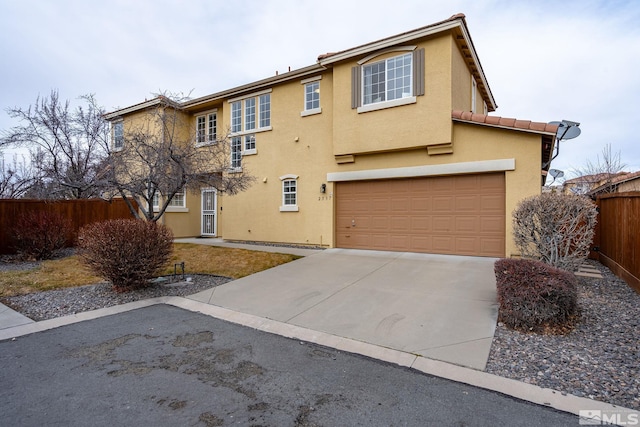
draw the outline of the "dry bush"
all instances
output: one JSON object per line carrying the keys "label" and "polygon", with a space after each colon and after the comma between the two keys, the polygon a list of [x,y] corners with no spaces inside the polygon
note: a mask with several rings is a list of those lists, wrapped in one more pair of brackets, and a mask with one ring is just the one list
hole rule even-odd
{"label": "dry bush", "polygon": [[56,212],[38,211],[34,211],[25,213],[19,216],[15,224],[12,234],[14,248],[21,258],[41,260],[51,258],[57,250],[63,248],[72,232],[73,227],[70,219]]}
{"label": "dry bush", "polygon": [[153,222],[131,219],[117,219],[91,224],[82,228],[79,234],[79,245],[82,250],[82,257],[86,264],[97,274],[111,281],[116,291],[125,291],[150,285],[150,279],[156,276],[168,262],[172,254],[173,236],[172,231],[163,225]]}
{"label": "dry bush", "polygon": [[525,199],[517,207],[513,214],[513,223],[515,243],[523,258],[536,259],[555,267],[571,271],[575,271],[587,256],[593,239],[597,216],[597,210],[595,204],[584,196],[567,195],[552,193],[546,193]]}
{"label": "dry bush", "polygon": [[578,312],[577,299],[577,279],[572,273],[552,267],[539,261],[518,259],[501,259],[496,262],[494,267],[496,278],[498,301],[500,305],[499,318],[507,327],[518,330],[539,332],[544,331],[562,330],[562,326],[568,326],[575,319]]}

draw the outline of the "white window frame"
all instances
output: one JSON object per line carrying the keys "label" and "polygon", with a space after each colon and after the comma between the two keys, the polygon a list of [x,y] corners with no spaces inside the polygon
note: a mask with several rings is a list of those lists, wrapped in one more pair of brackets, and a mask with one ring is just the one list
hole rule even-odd
{"label": "white window frame", "polygon": [[[365,64],[362,65],[361,88],[361,104],[363,108],[379,105],[392,104],[409,100],[413,98],[415,100],[413,93],[413,55],[410,53],[404,53],[386,59]],[[391,67],[394,61],[409,58],[409,76],[402,74],[402,78],[408,77],[409,82],[408,91],[402,93],[401,97],[389,97],[390,91],[389,87],[391,71],[396,69]],[[367,101],[367,80],[369,79],[366,75],[368,70],[375,66],[379,66],[384,64],[384,99]]]}
{"label": "white window frame", "polygon": [[112,123],[112,139],[113,137],[112,150],[115,151],[119,151],[123,150],[124,146],[124,124],[123,119]]}
{"label": "white window frame", "polygon": [[[195,119],[196,127],[196,146],[203,146],[213,144],[217,142],[217,110],[213,110],[202,114],[198,114]],[[203,125],[202,134],[200,127],[200,119],[204,120]]]}
{"label": "white window frame", "polygon": [[[303,110],[300,115],[303,117],[311,115],[319,114],[322,112],[320,95],[320,81],[323,76],[318,76],[302,80],[301,83],[304,88]],[[313,102],[317,102],[317,106],[313,106]],[[317,97],[314,95],[317,94]]]}
{"label": "white window frame", "polygon": [[230,137],[230,142],[231,146],[230,149],[230,172],[238,172],[242,171],[242,136],[236,135]]}
{"label": "white window frame", "polygon": [[186,208],[186,190],[182,189],[175,193],[175,194],[171,201],[169,203],[167,207],[167,209],[174,208]]}
{"label": "white window frame", "polygon": [[[291,174],[287,174],[279,177],[282,183],[282,203],[279,209],[281,213],[282,212],[298,212],[299,210],[298,202],[299,198],[299,187],[298,180],[299,176]],[[293,191],[291,191],[291,187],[286,185],[291,182],[293,182],[295,187]],[[293,195],[295,203],[292,204],[290,198],[286,197]]]}
{"label": "white window frame", "polygon": [[230,137],[241,136],[241,151],[242,155],[253,155],[257,154],[256,135],[258,133],[272,130],[271,123],[271,96],[272,89],[265,90],[229,100],[227,101],[231,106],[231,128]]}
{"label": "white window frame", "polygon": [[[165,212],[189,212],[189,209],[187,207],[187,194],[184,189],[177,192],[167,206]],[[154,212],[159,212],[160,208],[160,200],[162,200],[162,195],[160,191],[156,190],[152,202],[152,208]],[[176,200],[180,201],[178,204]]]}

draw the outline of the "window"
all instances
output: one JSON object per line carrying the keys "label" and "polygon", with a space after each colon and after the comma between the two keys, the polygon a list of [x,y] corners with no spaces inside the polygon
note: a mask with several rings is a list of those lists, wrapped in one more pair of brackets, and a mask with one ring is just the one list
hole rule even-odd
{"label": "window", "polygon": [[154,211],[159,211],[160,205],[160,195],[158,191],[157,190],[154,194],[152,204]]}
{"label": "window", "polygon": [[241,136],[235,136],[231,138],[231,169],[237,170],[241,168],[242,149]]}
{"label": "window", "polygon": [[363,66],[363,105],[393,100],[412,96],[413,92],[412,87],[412,55],[410,53],[371,64]]}
{"label": "window", "polygon": [[217,138],[217,114],[215,112],[199,116],[196,117],[196,144],[201,145],[215,142]]}
{"label": "window", "polygon": [[256,123],[256,98],[249,98],[245,100],[245,130],[254,130]]}
{"label": "window", "polygon": [[315,81],[305,85],[305,110],[312,110],[320,108],[320,95],[319,82]]}
{"label": "window", "polygon": [[[173,210],[170,208],[186,208],[186,198],[184,190],[179,190],[174,196],[167,206],[167,210],[169,211]],[[161,195],[159,191],[155,191],[153,198],[152,205],[154,211],[159,211],[160,207]]]}
{"label": "window", "polygon": [[[414,46],[405,46],[377,52],[359,61],[359,65],[353,67],[351,78],[352,82],[351,107],[361,113],[387,108],[417,103],[416,97],[425,95],[425,49]],[[410,52],[375,62],[370,62],[374,57],[393,51]]]}
{"label": "window", "polygon": [[298,190],[297,182],[298,176],[294,175],[286,175],[279,178],[282,180],[282,206],[280,207],[280,211],[285,212],[287,211],[292,212],[298,212],[297,198],[297,194]]}
{"label": "window", "polygon": [[236,101],[231,104],[231,132],[240,132],[242,129],[242,114],[241,101]]}
{"label": "window", "polygon": [[260,128],[265,128],[270,127],[270,94],[269,93],[262,95],[261,94],[259,98],[260,106]]}
{"label": "window", "polygon": [[240,157],[243,155],[252,155],[257,154],[255,133],[271,130],[270,89],[269,90],[258,93],[239,99],[229,100],[231,107],[232,159],[232,164],[238,164],[232,168],[240,168]]}
{"label": "window", "polygon": [[170,202],[169,201],[168,207],[178,207],[182,208],[186,207],[186,199],[184,190],[178,190],[180,191],[176,192],[174,196]]}
{"label": "window", "polygon": [[244,148],[243,150],[245,155],[247,154],[251,154],[255,153],[256,149],[255,137],[254,133],[249,135],[245,135],[244,138]]}
{"label": "window", "polygon": [[113,123],[113,150],[119,150],[123,149],[124,143],[124,136],[123,123],[124,122],[121,121]]}

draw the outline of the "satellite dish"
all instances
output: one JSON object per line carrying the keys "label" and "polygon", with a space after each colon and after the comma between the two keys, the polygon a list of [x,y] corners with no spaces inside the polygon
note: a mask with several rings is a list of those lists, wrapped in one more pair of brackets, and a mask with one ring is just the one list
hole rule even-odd
{"label": "satellite dish", "polygon": [[558,125],[557,136],[557,140],[566,140],[573,139],[577,137],[581,134],[581,130],[579,127],[579,123],[578,123],[565,120],[561,121],[553,121],[548,124]]}
{"label": "satellite dish", "polygon": [[556,169],[551,169],[550,168],[549,173],[554,179],[563,177],[564,176],[564,172],[560,170]]}

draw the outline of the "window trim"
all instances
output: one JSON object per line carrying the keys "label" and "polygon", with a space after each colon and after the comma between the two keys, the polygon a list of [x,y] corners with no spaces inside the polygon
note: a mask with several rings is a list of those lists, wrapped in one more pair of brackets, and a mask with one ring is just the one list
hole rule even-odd
{"label": "window trim", "polygon": [[[195,145],[198,147],[205,146],[217,143],[217,134],[218,124],[217,113],[217,109],[215,109],[195,114],[196,138]],[[198,119],[204,117],[204,141],[198,141],[199,138]],[[210,126],[211,116],[215,116],[214,120],[215,126],[214,128],[213,139],[211,139]]]}
{"label": "window trim", "polygon": [[[183,194],[182,205],[172,205],[170,204],[166,207],[165,212],[174,213],[179,212],[184,213],[189,212],[189,208],[187,206],[187,192],[183,189],[177,192],[171,202],[172,203],[176,200],[175,196],[179,194]],[[163,197],[160,191],[156,190],[152,204],[152,208],[154,212],[160,212],[160,201]]]}
{"label": "window trim", "polygon": [[[320,105],[321,100],[320,95],[320,80],[322,79],[322,75],[310,78],[302,80],[301,83],[303,86],[303,109],[300,114],[302,118],[303,117],[322,113],[322,109]],[[318,84],[318,107],[308,109],[307,107],[308,101],[307,94],[307,87],[313,84]]]}
{"label": "window trim", "polygon": [[[299,176],[292,174],[288,174],[279,177],[282,183],[281,188],[281,205],[279,209],[280,212],[299,212],[299,207],[298,203],[299,199],[299,189],[298,180]],[[289,192],[285,194],[285,182],[290,181],[295,181],[295,192],[293,193]],[[285,204],[285,199],[287,194],[295,194],[295,204]]]}
{"label": "window trim", "polygon": [[[118,151],[122,151],[124,148],[124,120],[120,119],[120,120],[112,122],[112,142],[111,147],[114,152]],[[121,128],[121,133],[120,138],[116,137],[116,127]],[[116,145],[118,140],[121,141],[120,145]]]}
{"label": "window trim", "polygon": [[[376,52],[360,60],[357,66],[352,67],[351,74],[351,108],[356,109],[357,113],[364,113],[399,106],[412,104],[417,102],[417,96],[425,96],[425,49],[417,46],[400,46],[393,47]],[[393,52],[400,52],[400,54],[383,60],[384,61],[411,53],[412,55],[412,65],[411,69],[412,75],[412,95],[405,98],[400,98],[389,101],[385,101],[363,105],[363,65],[376,57]]]}
{"label": "window trim", "polygon": [[[377,61],[361,65],[360,71],[361,73],[361,94],[360,105],[363,107],[367,107],[376,104],[383,104],[415,96],[414,95],[414,79],[413,75],[414,71],[414,66],[413,62],[415,59],[413,54],[405,52],[399,55],[397,55]],[[398,98],[388,99],[390,77],[389,79],[390,66],[390,62],[405,57],[409,57],[411,62],[409,69],[410,70],[409,81],[409,96],[402,96]],[[367,68],[379,64],[384,64],[384,84],[385,86],[383,91],[385,99],[381,101],[372,101],[368,103],[365,103],[365,72]]]}
{"label": "window trim", "polygon": [[[230,173],[238,172],[242,172],[242,157],[243,139],[241,135],[232,135],[229,140],[230,148]],[[240,150],[234,151],[234,145],[236,139],[239,145]],[[238,157],[234,160],[234,155]]]}

